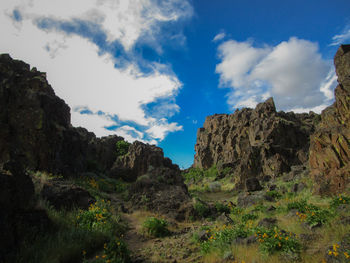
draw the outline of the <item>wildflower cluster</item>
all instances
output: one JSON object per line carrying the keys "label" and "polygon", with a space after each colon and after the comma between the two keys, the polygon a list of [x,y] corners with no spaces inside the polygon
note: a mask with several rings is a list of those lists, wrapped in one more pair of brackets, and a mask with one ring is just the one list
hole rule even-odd
{"label": "wildflower cluster", "polygon": [[94,179],[90,179],[89,181],[89,185],[93,188],[97,189],[98,190],[99,189],[99,185],[97,181]]}
{"label": "wildflower cluster", "polygon": [[310,204],[309,204],[304,200],[301,201],[289,203],[287,207],[288,210],[297,209],[296,215],[298,216],[300,222],[305,222],[310,226],[318,226],[323,224],[326,223],[329,218],[330,214],[329,211],[320,208],[314,205]]}
{"label": "wildflower cluster", "polygon": [[100,200],[95,203],[90,205],[89,209],[84,211],[80,210],[78,215],[77,216],[76,220],[76,224],[81,227],[90,230],[108,230],[105,228],[109,228],[112,218],[111,208],[110,201]]}
{"label": "wildflower cluster", "polygon": [[339,196],[332,199],[330,205],[333,208],[337,208],[339,205],[344,204],[350,204],[350,197],[345,196],[343,195],[339,195]]}
{"label": "wildflower cluster", "polygon": [[209,236],[208,240],[201,243],[200,245],[202,253],[205,254],[209,253],[212,249],[217,249],[221,251],[222,251],[228,247],[234,241],[238,238],[246,238],[251,232],[251,230],[247,229],[244,225],[232,226],[233,225],[226,226],[228,225],[225,225],[221,226],[216,226],[215,228],[207,230],[206,231]]}
{"label": "wildflower cluster", "polygon": [[254,234],[259,244],[260,249],[267,254],[271,254],[278,251],[297,253],[299,253],[301,248],[300,244],[296,238],[295,234],[281,230],[277,228],[271,229],[267,229],[259,228]]}
{"label": "wildflower cluster", "polygon": [[339,247],[339,245],[337,244],[333,244],[332,249],[331,248],[328,252],[328,255],[334,255],[332,256],[337,257],[339,254],[339,252],[337,251]]}
{"label": "wildflower cluster", "polygon": [[82,253],[83,255],[83,263],[91,262],[94,263],[126,263],[130,262],[130,253],[128,249],[126,244],[121,238],[117,237],[118,238],[113,239],[109,242],[104,244],[104,249],[102,255],[96,255],[94,259],[90,260],[86,260],[86,252],[84,249]]}

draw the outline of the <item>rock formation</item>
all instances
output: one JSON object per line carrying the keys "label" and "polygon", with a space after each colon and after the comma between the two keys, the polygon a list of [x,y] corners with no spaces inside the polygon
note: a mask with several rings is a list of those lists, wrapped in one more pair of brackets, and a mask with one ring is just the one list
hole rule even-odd
{"label": "rock formation", "polygon": [[196,154],[195,156],[194,167],[202,168],[206,169],[214,165],[222,168],[231,167],[238,181],[238,186],[243,187],[247,178],[254,177],[261,178],[264,176],[269,176],[274,177],[290,171],[292,165],[300,165],[308,161],[309,136],[314,130],[315,123],[319,120],[319,116],[315,113],[303,114],[295,114],[292,112],[276,112],[274,101],[271,98],[263,103],[258,104],[255,109],[250,109],[244,108],[232,114],[215,114],[206,118],[203,128],[200,128],[197,133],[197,142],[195,146]]}
{"label": "rock formation", "polygon": [[179,171],[179,166],[172,164],[172,161],[168,158],[164,158],[164,154],[162,149],[153,145],[148,145],[137,141],[130,145],[127,155],[122,156],[118,157],[115,162],[112,168],[111,174],[117,177],[120,177],[127,181],[135,181],[138,176],[145,174],[151,169],[157,167],[165,167],[169,168],[173,170]]}
{"label": "rock formation", "polygon": [[57,97],[46,79],[46,74],[38,71],[22,61],[14,60],[7,54],[2,54],[0,60],[0,167],[15,156],[20,159],[25,167],[34,170],[47,171],[65,176],[74,175],[88,171],[94,172],[99,171],[109,174],[113,166],[111,174],[117,177],[121,177],[129,181],[135,181],[137,177],[147,172],[150,167],[166,167],[177,170],[177,166],[172,164],[171,160],[164,157],[163,152],[160,148],[139,142],[132,144],[128,154],[117,158],[116,151],[116,143],[124,138],[117,136],[110,136],[98,138],[92,133],[83,128],[72,127],[70,120],[70,108],[63,100]]}
{"label": "rock formation", "polygon": [[[46,74],[38,71],[22,61],[13,60],[8,54],[0,55],[0,170],[10,161],[17,161],[27,169],[35,171],[45,171],[65,177],[81,175],[87,172],[101,173],[131,182],[135,182],[129,196],[135,205],[145,196],[149,199],[147,205],[150,209],[174,214],[183,202],[189,200],[189,196],[178,166],[173,164],[171,160],[165,157],[161,148],[137,141],[130,145],[127,154],[118,157],[116,143],[124,138],[117,136],[110,136],[98,138],[92,133],[81,127],[77,128],[73,127],[70,122],[70,108],[63,100],[57,97],[46,79]],[[73,186],[65,185],[64,181],[52,183],[45,186],[41,194],[57,208],[65,207],[69,208],[70,204],[84,208],[93,200],[85,190]],[[145,184],[136,182],[137,178],[145,174],[151,179]],[[5,203],[9,201],[10,196],[4,196]]]}
{"label": "rock formation", "polygon": [[310,151],[310,162],[311,174],[315,180],[316,192],[322,194],[329,194],[343,191],[346,186],[350,181],[350,45],[342,45],[338,50],[335,56],[334,61],[339,84],[335,90],[335,103],[323,111],[321,117],[322,120],[317,128],[316,132],[311,136]]}

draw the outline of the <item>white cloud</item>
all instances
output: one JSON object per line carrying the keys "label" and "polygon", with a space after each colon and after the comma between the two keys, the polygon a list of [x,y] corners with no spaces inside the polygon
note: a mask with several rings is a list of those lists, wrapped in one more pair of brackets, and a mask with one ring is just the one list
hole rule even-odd
{"label": "white cloud", "polygon": [[336,34],[338,35],[333,36],[331,46],[337,46],[341,44],[347,44],[346,42],[350,41],[350,29],[348,25],[347,28],[343,30],[344,31],[340,34]]}
{"label": "white cloud", "polygon": [[183,127],[182,126],[178,126],[177,123],[168,123],[165,119],[161,119],[153,124],[146,132],[150,134],[150,136],[156,139],[159,138],[157,139],[163,140],[167,134],[167,133],[172,132],[179,131],[183,129]]}
{"label": "white cloud", "polygon": [[161,23],[177,21],[192,16],[193,11],[191,6],[186,0],[170,0],[163,3],[162,1],[146,0],[76,0],[73,1],[67,0],[56,1],[52,0],[19,0],[15,1],[7,0],[3,0],[2,6],[8,13],[12,13],[14,6],[22,14],[25,19],[51,18],[62,21],[68,21],[74,19],[92,22],[101,26],[102,30],[107,33],[108,41],[111,42],[118,39],[123,45],[126,50],[131,49],[137,40],[141,37],[149,36],[147,38],[156,40],[155,36],[159,31]]}
{"label": "white cloud", "polygon": [[228,95],[228,102],[233,108],[246,107],[255,107],[255,105],[270,96],[274,97],[277,108],[282,110],[301,109],[308,109],[313,108],[328,102],[333,98],[329,95],[334,87],[334,76],[330,73],[332,62],[323,59],[319,53],[317,44],[309,41],[293,37],[286,41],[282,42],[275,46],[254,47],[251,41],[243,42],[239,42],[232,40],[226,41],[218,47],[219,57],[222,61],[216,66],[216,71],[220,76],[220,87],[230,87],[231,90]]}
{"label": "white cloud", "polygon": [[[79,107],[86,107],[95,114],[85,114],[72,111],[72,124],[78,126],[83,126],[94,132],[99,136],[113,134],[118,134],[118,131],[128,135],[128,140],[132,141],[136,139],[147,141],[147,137],[152,137],[152,143],[162,140],[168,132],[176,131],[183,128],[176,123],[169,123],[167,119],[162,118],[163,126],[152,126],[160,117],[169,117],[169,112],[177,113],[179,109],[174,100],[182,85],[169,66],[156,63],[149,63],[152,70],[146,74],[132,61],[123,69],[115,67],[116,59],[109,53],[100,54],[98,46],[77,35],[68,35],[63,32],[43,30],[36,26],[35,19],[50,16],[60,20],[69,20],[73,18],[85,19],[100,24],[107,34],[110,41],[117,39],[123,44],[126,49],[130,49],[142,35],[150,33],[161,23],[178,20],[182,17],[190,15],[192,11],[186,9],[188,1],[173,0],[165,4],[157,4],[150,0],[129,1],[99,0],[54,1],[42,0],[6,0],[3,4],[0,13],[0,33],[2,37],[0,44],[0,53],[9,53],[14,58],[23,60],[42,71],[47,72],[48,80],[55,90],[56,94],[65,100],[72,109]],[[170,105],[164,104],[164,116],[147,116],[143,107],[149,103],[155,102],[160,98],[168,98]],[[117,116],[120,121],[133,122],[147,131],[152,127],[149,133],[136,130],[132,133],[124,127],[113,131],[104,128],[116,124],[112,117]],[[17,22],[11,19],[14,8],[19,10],[23,20]],[[95,113],[104,112],[104,116]],[[175,6],[179,6],[179,9],[173,8]]]}
{"label": "white cloud", "polygon": [[219,41],[225,38],[226,36],[227,35],[223,32],[218,34],[213,38],[213,40],[211,41],[215,42]]}

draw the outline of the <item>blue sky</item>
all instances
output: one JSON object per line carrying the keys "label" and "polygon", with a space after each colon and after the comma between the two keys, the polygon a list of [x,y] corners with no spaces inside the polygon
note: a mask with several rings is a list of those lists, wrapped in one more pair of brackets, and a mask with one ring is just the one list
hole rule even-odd
{"label": "blue sky", "polygon": [[9,53],[15,58],[23,60],[48,73],[48,79],[55,91],[71,108],[73,125],[85,127],[99,136],[117,134],[130,141],[137,140],[159,145],[170,159],[184,168],[192,165],[197,129],[202,126],[206,116],[217,113],[232,113],[236,108],[251,107],[271,96],[275,99],[278,110],[305,112],[312,110],[319,112],[333,101],[333,93],[336,83],[332,59],[340,43],[350,42],[350,2],[345,0],[329,1],[250,1],[228,0],[215,1],[203,0],[77,0],[73,1],[35,0],[3,0],[0,12],[0,53]]}

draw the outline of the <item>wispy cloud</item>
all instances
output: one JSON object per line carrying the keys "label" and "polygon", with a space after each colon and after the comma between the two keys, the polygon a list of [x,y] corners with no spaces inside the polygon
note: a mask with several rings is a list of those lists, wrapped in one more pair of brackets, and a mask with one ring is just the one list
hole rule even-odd
{"label": "wispy cloud", "polygon": [[346,43],[350,41],[350,25],[349,25],[345,27],[346,28],[342,31],[343,32],[332,37],[332,44],[331,42],[330,46],[337,46],[341,44],[348,44]]}
{"label": "wispy cloud", "polygon": [[[170,122],[169,118],[180,110],[176,102],[176,97],[182,85],[169,64],[161,64],[145,60],[136,53],[134,47],[144,43],[155,50],[160,51],[161,33],[164,25],[173,25],[191,17],[193,13],[192,7],[187,0],[158,1],[154,0],[98,0],[55,1],[51,0],[4,0],[0,14],[0,33],[3,39],[0,44],[0,52],[10,53],[13,57],[24,60],[40,70],[48,73],[48,79],[58,95],[64,99],[72,108],[72,119],[73,125],[85,127],[94,132],[99,136],[119,133],[125,135],[130,140],[136,139],[154,143],[162,141],[169,132],[181,130],[182,126],[175,122]],[[148,105],[159,101],[161,98],[162,104],[158,105],[157,115],[146,111]],[[133,127],[124,123],[135,123]]]}
{"label": "wispy cloud", "polygon": [[222,40],[226,37],[226,33],[224,32],[220,32],[222,33],[217,34],[213,39],[212,41],[215,42]]}
{"label": "wispy cloud", "polygon": [[253,107],[258,103],[270,96],[274,97],[278,109],[285,110],[291,110],[296,109],[303,110],[314,109],[319,110],[318,106],[323,105],[332,99],[330,95],[332,89],[335,83],[334,72],[331,61],[325,60],[320,55],[317,44],[309,41],[292,37],[288,41],[284,41],[275,46],[254,47],[252,41],[240,42],[234,40],[230,40],[223,43],[218,47],[218,52],[221,62],[216,66],[216,71],[220,76],[220,86],[231,88],[228,97],[228,103],[232,108],[247,107]]}

